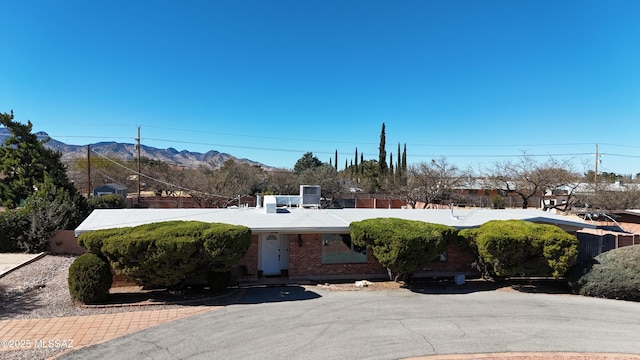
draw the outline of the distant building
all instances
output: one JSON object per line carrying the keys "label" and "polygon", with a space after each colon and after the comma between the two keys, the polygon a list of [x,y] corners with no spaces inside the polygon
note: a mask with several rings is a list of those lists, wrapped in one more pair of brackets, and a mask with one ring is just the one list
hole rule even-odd
{"label": "distant building", "polygon": [[121,195],[125,199],[127,195],[127,187],[120,184],[114,183],[110,184],[106,184],[96,188],[94,188],[92,193],[94,197],[98,197],[104,195],[112,194],[116,194]]}

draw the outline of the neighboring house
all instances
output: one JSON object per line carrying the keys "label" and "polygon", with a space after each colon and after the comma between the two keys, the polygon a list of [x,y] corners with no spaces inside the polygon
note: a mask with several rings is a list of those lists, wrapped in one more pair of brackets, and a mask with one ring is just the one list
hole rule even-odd
{"label": "neighboring house", "polygon": [[586,260],[596,256],[604,252],[621,247],[640,244],[640,210],[614,210],[603,212],[582,212],[577,214],[596,227],[595,229],[584,229],[577,232],[576,234],[580,243],[579,261]]}
{"label": "neighboring house", "polygon": [[124,198],[128,197],[127,196],[127,187],[123,185],[115,183],[107,184],[98,187],[93,189],[93,196],[96,197],[104,195],[112,194],[116,194],[120,195]]}
{"label": "neighboring house", "polygon": [[[120,227],[128,227],[157,222],[174,220],[215,222],[246,226],[252,230],[252,241],[249,249],[240,264],[245,266],[249,273],[265,276],[287,276],[293,279],[308,279],[312,280],[382,278],[387,276],[386,270],[375,259],[370,250],[357,247],[351,242],[349,226],[352,222],[375,218],[399,218],[448,225],[461,229],[477,227],[491,220],[502,220],[517,219],[539,223],[555,224],[571,234],[584,227],[596,227],[576,217],[568,217],[532,209],[512,209],[508,210],[472,209],[321,209],[303,199],[298,206],[292,205],[296,200],[292,197],[264,196],[264,207],[259,200],[257,207],[245,207],[210,209],[123,209],[95,210],[75,231],[76,236],[87,231]],[[471,267],[472,257],[451,244],[446,254],[442,255],[440,260],[426,266],[423,271],[433,275],[471,274],[475,272]]]}

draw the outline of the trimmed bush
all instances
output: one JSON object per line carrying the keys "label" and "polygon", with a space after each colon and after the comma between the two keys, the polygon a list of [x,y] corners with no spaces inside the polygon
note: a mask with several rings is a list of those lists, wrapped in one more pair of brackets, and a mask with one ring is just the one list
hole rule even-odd
{"label": "trimmed bush", "polygon": [[125,276],[148,288],[181,288],[190,279],[206,279],[210,271],[226,272],[239,262],[250,245],[251,230],[243,226],[192,221],[170,221],[143,225],[131,228],[102,230],[85,233],[79,236],[79,244],[87,248],[92,252],[100,254],[106,258],[117,273]]}
{"label": "trimmed bush", "polygon": [[396,281],[404,278],[405,274],[418,269],[436,258],[445,251],[450,241],[456,238],[457,230],[448,226],[395,218],[377,218],[350,223],[351,238],[356,245],[370,247],[373,251],[373,255],[383,266],[387,267],[390,279]]}
{"label": "trimmed bush", "polygon": [[242,258],[249,247],[251,240],[251,231],[248,227],[217,223],[211,225],[203,235],[204,241],[204,249],[212,259],[213,265],[211,269],[217,272],[223,272],[230,271]]}
{"label": "trimmed bush", "polygon": [[87,253],[78,257],[71,265],[69,269],[68,282],[71,298],[86,304],[93,304],[103,302],[107,300],[110,288],[113,280],[109,263],[95,254],[91,253]]}
{"label": "trimmed bush", "polygon": [[581,263],[571,268],[567,275],[567,280],[569,285],[574,293],[587,296],[627,300],[640,301],[640,245],[634,245],[611,250],[600,255],[589,261]]}
{"label": "trimmed bush", "polygon": [[125,208],[125,200],[123,196],[119,194],[106,194],[104,195],[91,197],[88,201],[89,206],[93,209],[118,209]]}
{"label": "trimmed bush", "polygon": [[551,276],[558,278],[564,275],[570,266],[575,263],[578,253],[578,241],[576,237],[553,225],[532,223],[520,220],[512,220],[502,221],[496,220],[487,222],[478,228],[461,230],[460,235],[466,245],[476,255],[480,269],[485,275],[500,277],[517,276]]}

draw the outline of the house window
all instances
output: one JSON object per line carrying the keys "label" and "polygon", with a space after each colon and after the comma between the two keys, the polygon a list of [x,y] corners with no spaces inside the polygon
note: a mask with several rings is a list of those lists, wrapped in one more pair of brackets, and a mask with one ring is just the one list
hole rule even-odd
{"label": "house window", "polygon": [[354,245],[349,234],[322,234],[322,264],[329,264],[354,263],[367,263],[366,247],[362,247]]}

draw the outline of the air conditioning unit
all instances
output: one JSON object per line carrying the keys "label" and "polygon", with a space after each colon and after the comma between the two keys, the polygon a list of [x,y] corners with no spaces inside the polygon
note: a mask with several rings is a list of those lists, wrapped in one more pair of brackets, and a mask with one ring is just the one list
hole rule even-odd
{"label": "air conditioning unit", "polygon": [[301,202],[300,207],[315,207],[320,208],[321,191],[321,187],[318,185],[300,185],[300,198]]}

